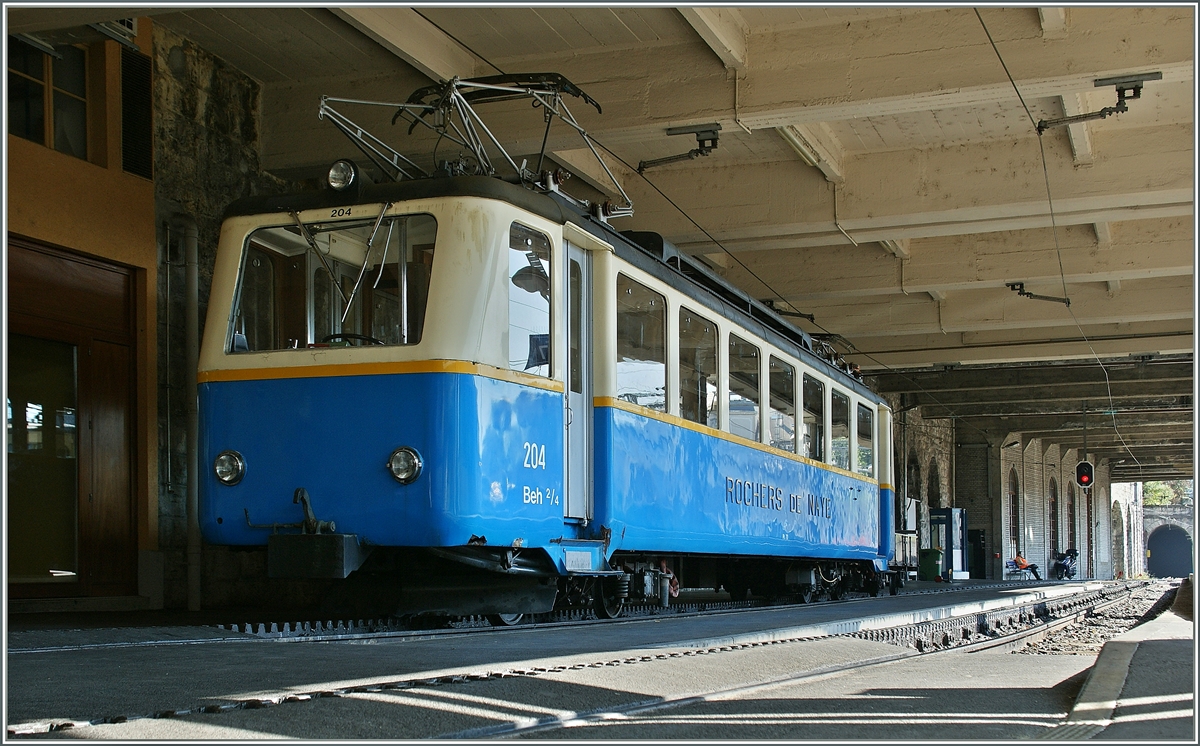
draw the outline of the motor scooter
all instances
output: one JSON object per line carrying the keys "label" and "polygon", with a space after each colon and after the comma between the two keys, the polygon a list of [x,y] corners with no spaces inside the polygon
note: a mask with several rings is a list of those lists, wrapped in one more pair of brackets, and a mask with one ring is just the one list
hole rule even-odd
{"label": "motor scooter", "polygon": [[1054,577],[1059,580],[1068,579],[1073,579],[1077,571],[1077,565],[1078,551],[1074,549],[1070,549],[1065,552],[1057,555],[1051,571]]}

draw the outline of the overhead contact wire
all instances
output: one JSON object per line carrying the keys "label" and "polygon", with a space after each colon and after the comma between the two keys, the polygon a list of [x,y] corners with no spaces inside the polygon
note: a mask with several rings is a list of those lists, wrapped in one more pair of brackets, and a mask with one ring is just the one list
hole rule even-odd
{"label": "overhead contact wire", "polygon": [[[1128,445],[1119,429],[1116,417],[1116,409],[1111,390],[1111,383],[1106,367],[1088,338],[1070,305],[1065,279],[1065,274],[1057,232],[1057,225],[1045,151],[1043,136],[1020,90],[1006,64],[978,9],[974,8],[975,13],[991,45],[1031,124],[1037,133],[1041,161],[1051,222],[1052,233],[1060,274],[1064,297],[1067,301],[1066,308],[1081,337],[1093,355],[1105,378],[1109,404],[1109,412],[1112,419],[1113,429],[1125,450],[1138,466],[1139,475],[1143,473],[1143,466]],[[1088,457],[1085,452],[1084,461]]]}
{"label": "overhead contact wire", "polygon": [[[592,141],[631,171],[639,176],[678,212],[759,283],[773,296],[782,300],[799,313],[798,308],[751,269],[738,257],[647,177],[596,138],[590,135]],[[986,436],[987,432],[959,417],[951,407],[942,403],[915,380],[906,374],[893,368],[872,355],[860,350],[844,336],[830,331],[814,320],[809,321],[828,336],[841,339],[848,352],[859,355],[873,362],[889,372],[902,377],[912,383],[935,404],[950,413],[952,419]],[[417,14],[480,60],[504,76],[507,72],[416,9]]]}

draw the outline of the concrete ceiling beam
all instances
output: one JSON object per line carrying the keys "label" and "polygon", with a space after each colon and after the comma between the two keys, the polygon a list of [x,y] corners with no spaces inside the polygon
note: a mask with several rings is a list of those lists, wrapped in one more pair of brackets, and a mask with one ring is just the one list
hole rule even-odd
{"label": "concrete ceiling beam", "polygon": [[[1059,327],[1072,318],[1082,325],[1130,323],[1192,319],[1194,295],[1190,276],[1175,276],[1125,282],[1119,297],[1109,298],[1104,285],[1096,283],[1067,285],[1071,301],[1070,316],[1064,306],[1057,315],[1047,301],[1023,297],[1005,288],[948,293],[945,301],[934,302],[927,296],[873,296],[850,299],[814,299],[784,294],[784,300],[807,313],[815,314],[817,320],[831,332],[852,338],[862,335],[875,335],[885,329],[889,335],[948,333]],[[1028,292],[1060,298],[1063,294],[1062,284],[1025,285]],[[746,288],[754,283],[744,282]]]}
{"label": "concrete ceiling beam", "polygon": [[331,8],[332,12],[437,83],[457,76],[469,78],[477,74],[475,56],[411,8],[391,7],[343,7]]}
{"label": "concrete ceiling beam", "polygon": [[[1126,393],[1115,393],[1110,400],[1101,386],[1087,385],[1093,396],[1068,397],[1066,392],[1059,398],[1040,398],[1024,389],[999,389],[969,392],[911,393],[905,396],[905,405],[919,404],[925,417],[981,417],[1038,414],[1080,414],[1086,401],[1090,415],[1104,416],[1111,411],[1121,414],[1125,411],[1189,411],[1193,409],[1191,392],[1141,396],[1130,396]],[[1004,395],[1012,395],[1012,401],[1004,401]],[[1176,391],[1183,386],[1175,386]]]}
{"label": "concrete ceiling beam", "polygon": [[[1067,125],[1067,129],[1075,166],[1091,167],[1095,161],[1090,134],[1086,121]],[[1088,113],[1083,96],[1077,93],[1059,96],[1065,117],[1075,116]]]}
{"label": "concrete ceiling beam", "polygon": [[1124,360],[1105,360],[1106,371],[1102,371],[1095,361],[1065,364],[1044,364],[1021,366],[956,368],[933,371],[914,370],[874,374],[869,377],[872,387],[882,393],[921,392],[970,394],[1004,388],[1025,389],[1056,387],[1086,386],[1108,382],[1115,384],[1167,383],[1175,385],[1186,383],[1189,390],[1193,375],[1193,362],[1189,356],[1181,359],[1140,361]]}
{"label": "concrete ceiling beam", "polygon": [[[729,168],[714,160],[654,174],[654,183],[692,214],[703,214],[703,227],[731,251],[742,251],[850,245],[852,239],[858,243],[1052,227],[1193,215],[1192,164],[1194,157],[1192,126],[1168,126],[1123,131],[1106,137],[1106,157],[1092,168],[1087,180],[1074,177],[1067,145],[1046,145],[1051,182],[1055,184],[1053,220],[1046,196],[1041,161],[1036,141],[982,141],[950,147],[876,153],[850,158],[844,163],[845,186],[838,190],[837,225],[834,221],[833,191],[789,162],[762,163],[753,169]],[[712,241],[654,195],[653,190],[634,181],[629,184],[644,205],[632,221],[636,228],[655,225],[680,248],[691,253],[713,252]]]}
{"label": "concrete ceiling beam", "polygon": [[[869,23],[850,23],[817,35],[805,28],[751,37],[750,46],[755,62],[742,105],[741,119],[754,128],[801,122],[838,120],[980,106],[1000,102],[1021,105],[974,11],[966,7],[905,17],[871,19]],[[1027,104],[1072,93],[1095,91],[1094,80],[1150,69],[1162,70],[1165,81],[1190,82],[1192,74],[1192,16],[1167,7],[1151,11],[1072,8],[1072,27],[1085,28],[1087,33],[1067,35],[1047,42],[1038,14],[1029,9],[981,9],[983,19]],[[1154,67],[1149,67],[1145,56],[1132,51],[1155,48]]]}
{"label": "concrete ceiling beam", "polygon": [[1046,39],[1061,39],[1067,36],[1067,9],[1063,7],[1039,7],[1038,11],[1042,32],[1042,37]]}
{"label": "concrete ceiling beam", "polygon": [[[1087,424],[1089,447],[1093,436],[1101,437],[1118,433],[1128,441],[1132,438],[1159,437],[1175,428],[1180,432],[1190,433],[1193,419],[1189,412],[1158,414],[1137,414],[1118,417],[1117,428],[1113,428],[1111,418],[1088,417]],[[984,430],[996,432],[1003,431],[1019,433],[1028,438],[1058,439],[1083,435],[1083,421],[1081,416],[1066,416],[1055,414],[992,418],[972,418],[970,426]]]}
{"label": "concrete ceiling beam", "polygon": [[676,9],[718,57],[727,69],[743,71],[747,68],[747,24],[736,8],[690,7],[681,7]]}
{"label": "concrete ceiling beam", "polygon": [[1119,406],[1176,406],[1181,398],[1191,399],[1193,381],[1127,381],[1108,384],[1104,382],[1061,384],[1054,384],[1041,387],[1009,386],[998,383],[994,388],[952,391],[918,391],[906,393],[904,403],[909,405],[961,407],[966,406],[1011,408],[1039,406],[1053,411],[1079,411],[1086,404],[1091,411],[1111,408],[1110,398]]}
{"label": "concrete ceiling beam", "polygon": [[[869,244],[844,247],[834,251],[804,248],[743,253],[738,256],[756,275],[778,278],[773,284],[778,292],[813,299],[904,294],[1006,287],[1007,283],[1018,281],[1032,285],[1060,282],[1060,266],[1068,283],[1109,282],[1157,277],[1192,275],[1196,241],[1190,220],[1173,218],[1127,222],[1107,250],[1098,250],[1088,226],[1065,226],[1058,229],[1059,246],[1057,252],[1050,228],[882,242],[887,248],[893,243],[906,261],[901,264]],[[729,276],[740,281],[741,270],[733,270]],[[803,265],[805,272],[794,271]]]}
{"label": "concrete ceiling beam", "polygon": [[1192,353],[1194,347],[1192,319],[1127,325],[1120,324],[1100,326],[1108,329],[1109,334],[1093,335],[1093,327],[1088,327],[1088,342],[1083,341],[1077,328],[1049,328],[956,334],[937,333],[892,337],[885,334],[861,335],[854,337],[857,352],[846,357],[868,373],[888,368],[904,368],[950,364],[993,365],[1029,362],[1079,361],[1089,365],[1098,354],[1103,358],[1152,354],[1165,355],[1184,355]]}
{"label": "concrete ceiling beam", "polygon": [[829,182],[836,185],[844,184],[845,178],[842,163],[844,155],[844,150],[833,133],[825,123],[815,123],[813,124],[794,124],[776,128],[780,135],[796,152],[806,164],[819,169]]}

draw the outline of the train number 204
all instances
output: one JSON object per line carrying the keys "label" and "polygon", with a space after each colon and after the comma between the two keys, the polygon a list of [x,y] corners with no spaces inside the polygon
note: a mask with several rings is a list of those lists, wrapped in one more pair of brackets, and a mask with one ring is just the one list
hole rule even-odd
{"label": "train number 204", "polygon": [[525,442],[523,445],[525,454],[523,467],[531,469],[545,469],[545,445],[540,445],[535,443]]}

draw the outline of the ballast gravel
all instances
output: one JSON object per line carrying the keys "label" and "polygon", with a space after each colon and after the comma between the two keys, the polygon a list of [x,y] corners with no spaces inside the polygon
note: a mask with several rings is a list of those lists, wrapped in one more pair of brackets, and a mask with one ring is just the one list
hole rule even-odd
{"label": "ballast gravel", "polygon": [[1024,655],[1083,655],[1096,656],[1107,641],[1156,616],[1171,606],[1177,587],[1165,581],[1158,581],[1133,590],[1127,598],[1119,603],[1088,616],[1082,620],[1048,636],[1041,641],[1030,644],[1012,653]]}

